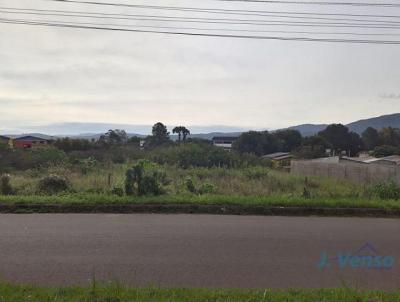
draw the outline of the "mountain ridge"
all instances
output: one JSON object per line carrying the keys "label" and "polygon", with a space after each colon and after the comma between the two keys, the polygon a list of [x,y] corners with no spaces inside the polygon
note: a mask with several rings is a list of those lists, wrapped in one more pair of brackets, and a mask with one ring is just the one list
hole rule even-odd
{"label": "mountain ridge", "polygon": [[[56,135],[50,135],[54,137],[66,137],[88,139],[98,139],[103,133],[109,129],[125,129],[130,137],[134,136],[143,137],[147,136],[144,131],[148,132],[151,126],[147,125],[130,125],[118,124],[96,123],[65,123],[65,125],[73,125],[74,134]],[[378,130],[384,127],[400,128],[400,113],[394,113],[370,118],[362,119],[344,125],[351,131],[361,134],[366,128],[371,127],[375,128]],[[195,138],[211,140],[215,136],[238,136],[242,133],[248,131],[239,127],[221,126],[193,126],[188,128],[192,131],[191,138]],[[317,124],[307,123],[271,131],[290,129],[298,130],[303,136],[309,136],[317,134],[320,131],[324,130],[329,124]],[[31,133],[24,133],[24,135],[49,136],[35,131]],[[59,124],[56,124],[54,129],[59,129],[61,133],[63,127],[63,123]],[[97,131],[90,132],[100,126],[107,130],[103,132]],[[207,132],[207,129],[214,129],[220,127],[222,131],[213,131]],[[84,125],[81,129],[86,132],[78,133],[80,125]],[[170,135],[173,140],[177,139],[177,135]],[[128,130],[140,130],[139,133]],[[50,124],[46,127],[50,130]]]}

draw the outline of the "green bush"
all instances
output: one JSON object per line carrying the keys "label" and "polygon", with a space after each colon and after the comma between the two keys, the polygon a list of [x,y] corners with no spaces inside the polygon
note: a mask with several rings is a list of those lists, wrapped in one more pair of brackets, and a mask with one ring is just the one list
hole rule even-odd
{"label": "green bush", "polygon": [[68,181],[64,178],[54,174],[51,174],[41,179],[38,184],[38,191],[41,193],[47,194],[51,195],[60,193],[69,189]]}
{"label": "green bush", "polygon": [[202,184],[199,188],[198,191],[198,192],[200,195],[205,194],[210,194],[215,192],[216,188],[213,184],[207,183]]}
{"label": "green bush", "polygon": [[10,183],[10,175],[8,174],[2,174],[0,178],[0,193],[3,195],[12,195],[14,191]]}
{"label": "green bush", "polygon": [[381,183],[377,185],[373,188],[373,192],[380,198],[385,200],[389,199],[393,199],[397,200],[400,199],[400,187],[398,186],[393,182],[388,182],[390,183]]}
{"label": "green bush", "polygon": [[244,174],[247,178],[252,180],[255,179],[262,179],[268,176],[269,172],[266,168],[257,166],[259,167],[254,167],[248,168],[244,170]]}
{"label": "green bush", "polygon": [[190,143],[185,143],[178,146],[164,147],[152,151],[150,158],[154,161],[160,164],[164,164],[177,165],[182,168],[186,169],[192,167],[209,167],[207,168],[216,167],[233,167],[240,162],[240,156],[234,152],[230,152],[214,146],[205,144],[201,144],[189,142]]}
{"label": "green bush", "polygon": [[192,193],[197,194],[201,194],[199,195],[206,194],[210,194],[214,192],[215,192],[215,187],[213,184],[207,183],[202,184],[199,188],[196,188],[196,186],[192,179],[193,178],[188,177],[185,181],[185,185],[187,190]]}
{"label": "green bush", "polygon": [[96,167],[97,163],[96,159],[90,156],[90,157],[80,160],[77,161],[77,164],[78,162],[82,174],[85,175],[89,172],[93,170]]}
{"label": "green bush", "polygon": [[124,195],[124,190],[122,188],[118,187],[114,187],[111,191],[111,194],[115,195],[120,196],[120,197]]}
{"label": "green bush", "polygon": [[383,146],[378,146],[374,148],[374,149],[371,153],[372,156],[379,157],[384,157],[393,155],[400,154],[400,148],[395,146],[381,145]]}
{"label": "green bush", "polygon": [[193,181],[192,178],[188,177],[185,181],[185,185],[187,190],[192,193],[196,193],[196,189]]}
{"label": "green bush", "polygon": [[127,170],[126,174],[125,185],[125,193],[128,195],[136,195],[140,196],[145,195],[160,195],[164,193],[163,185],[167,184],[166,173],[156,164],[147,160],[140,160],[136,165],[131,168]]}
{"label": "green bush", "polygon": [[32,160],[35,167],[46,167],[58,165],[61,165],[65,163],[67,158],[65,152],[51,146],[45,146],[47,147],[42,147],[34,148],[28,152],[31,152]]}

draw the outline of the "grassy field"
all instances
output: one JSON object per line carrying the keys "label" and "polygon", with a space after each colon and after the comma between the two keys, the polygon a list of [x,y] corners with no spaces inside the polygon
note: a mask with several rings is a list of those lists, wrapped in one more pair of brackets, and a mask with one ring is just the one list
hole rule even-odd
{"label": "grassy field", "polygon": [[0,301],[13,302],[27,301],[34,302],[131,302],[229,302],[325,302],[396,302],[400,301],[400,291],[391,292],[373,291],[362,291],[350,289],[295,290],[217,290],[195,289],[171,289],[149,288],[138,289],[134,288],[128,288],[117,285],[100,286],[98,285],[86,288],[73,287],[67,288],[44,288],[29,286],[19,286],[7,284],[0,284]]}
{"label": "grassy field", "polygon": [[[7,204],[137,204],[145,203],[160,204],[252,205],[275,206],[309,206],[332,207],[350,207],[400,209],[400,202],[395,200],[383,200],[376,196],[372,188],[329,178],[307,178],[262,167],[253,167],[241,169],[207,168],[193,168],[183,169],[173,166],[165,166],[161,167],[166,171],[168,181],[165,187],[165,194],[158,196],[119,196],[112,193],[113,188],[124,188],[125,173],[131,164],[114,164],[106,167],[97,167],[83,171],[76,169],[57,167],[39,170],[18,171],[11,175],[11,184],[15,192],[13,196],[0,195],[0,202]],[[69,191],[54,195],[45,195],[37,192],[37,184],[44,175],[57,174],[68,180],[70,187]],[[198,188],[206,184],[211,186],[211,191],[204,194],[193,193],[189,192],[185,183],[189,177]]]}
{"label": "grassy field", "polygon": [[[317,197],[370,197],[367,188],[349,183],[328,178],[308,178],[297,176],[263,167],[254,167],[241,169],[207,168],[193,168],[183,169],[173,166],[164,166],[169,183],[166,188],[168,193],[173,194],[186,193],[185,181],[189,176],[197,186],[208,182],[213,185],[215,194],[224,195],[258,196],[283,195],[301,196],[306,186],[312,196]],[[123,188],[126,170],[132,165],[126,164],[115,164],[108,167],[95,168],[83,173],[78,169],[70,169],[62,167],[55,167],[44,170],[34,170],[20,171],[12,174],[11,183],[16,190],[17,195],[36,195],[38,181],[45,175],[56,174],[66,178],[70,183],[72,192],[83,193],[106,193],[115,187]]]}

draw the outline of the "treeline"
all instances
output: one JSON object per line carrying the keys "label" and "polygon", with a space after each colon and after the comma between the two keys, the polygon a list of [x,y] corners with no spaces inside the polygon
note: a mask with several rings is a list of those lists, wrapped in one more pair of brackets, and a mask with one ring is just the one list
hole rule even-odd
{"label": "treeline", "polygon": [[253,131],[244,133],[233,143],[233,149],[241,153],[251,153],[259,156],[276,152],[291,152],[298,158],[303,158],[308,159],[322,157],[329,155],[335,155],[344,154],[348,156],[355,156],[362,151],[369,151],[371,155],[379,157],[397,154],[400,154],[400,129],[388,127],[377,130],[371,127],[367,128],[361,135],[351,131],[342,124],[332,124],[325,129],[314,136],[302,137],[299,131],[290,129],[272,132],[264,131],[259,132]]}
{"label": "treeline", "polygon": [[178,134],[178,141],[172,140],[166,126],[161,123],[156,123],[152,129],[152,134],[145,138],[135,137],[129,137],[125,131],[117,129],[108,131],[97,140],[92,140],[69,138],[61,138],[55,141],[52,145],[37,147],[29,149],[12,149],[6,144],[0,146],[0,172],[9,172],[13,170],[22,170],[46,168],[54,166],[61,166],[78,170],[84,173],[99,165],[106,166],[113,164],[121,164],[142,159],[146,159],[161,164],[175,165],[182,168],[195,167],[245,167],[257,165],[269,165],[268,161],[263,160],[253,154],[243,154],[236,152],[232,152],[213,146],[210,140],[188,138],[190,131],[184,126],[174,127],[173,132]]}
{"label": "treeline", "polygon": [[134,137],[129,137],[124,130],[110,130],[97,140],[62,138],[55,141],[52,145],[25,149],[11,148],[6,144],[0,144],[0,172],[45,168],[53,166],[65,166],[74,167],[84,172],[97,165],[119,164],[140,159],[147,159],[160,164],[176,165],[183,168],[194,167],[245,167],[257,165],[271,165],[267,160],[263,160],[260,156],[276,152],[291,152],[295,157],[307,159],[328,156],[327,150],[330,150],[331,155],[344,154],[355,157],[360,151],[368,151],[373,155],[379,157],[396,154],[400,154],[400,129],[388,127],[378,130],[371,128],[366,129],[361,136],[340,124],[332,124],[314,136],[304,137],[296,130],[290,129],[272,132],[264,131],[259,132],[253,131],[244,133],[234,142],[232,152],[213,146],[210,140],[194,139],[189,137],[190,130],[183,126],[175,127],[173,132],[178,134],[178,141],[172,141],[166,126],[161,123],[156,123],[152,129],[152,134],[146,138]]}

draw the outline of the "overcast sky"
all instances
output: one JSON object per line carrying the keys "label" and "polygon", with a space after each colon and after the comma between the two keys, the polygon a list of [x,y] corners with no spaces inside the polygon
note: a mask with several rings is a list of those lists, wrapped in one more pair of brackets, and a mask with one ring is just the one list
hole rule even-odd
{"label": "overcast sky", "polygon": [[[373,45],[259,40],[203,37],[175,36],[152,34],[69,29],[0,24],[0,132],[15,129],[29,130],[31,126],[68,122],[116,123],[146,125],[161,121],[169,125],[224,125],[247,129],[276,128],[305,123],[316,123],[349,122],[360,119],[400,111],[400,45]],[[34,0],[26,1],[0,0],[1,7],[37,8],[128,13],[138,13],[134,9],[94,7],[89,5],[76,5]],[[224,3],[201,1],[204,7],[242,8],[305,11],[302,7],[285,7],[281,5]],[[152,4],[192,6],[199,6],[199,1],[153,1]],[[145,1],[120,0],[121,3],[150,3]],[[400,14],[400,9],[392,9],[378,11]],[[0,17],[11,17],[1,13]],[[374,13],[378,10],[367,10]]]}

